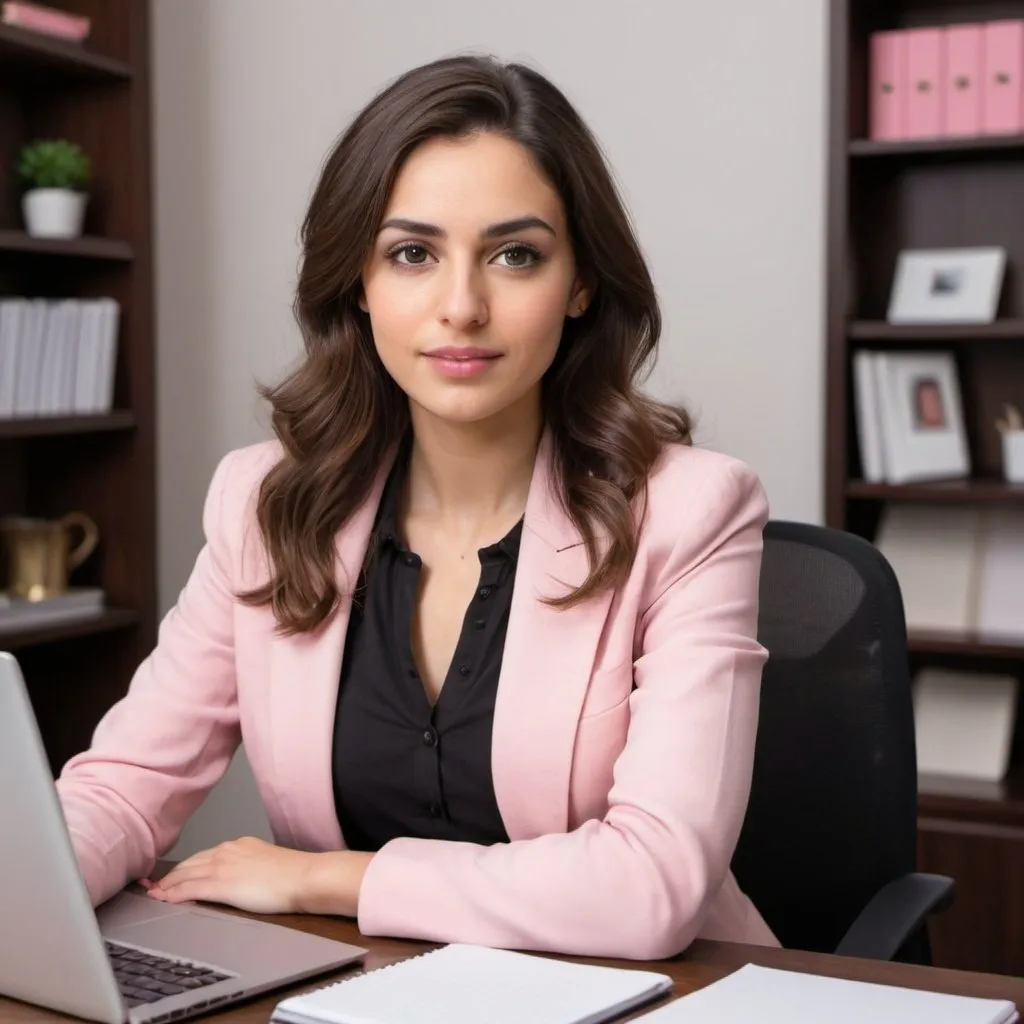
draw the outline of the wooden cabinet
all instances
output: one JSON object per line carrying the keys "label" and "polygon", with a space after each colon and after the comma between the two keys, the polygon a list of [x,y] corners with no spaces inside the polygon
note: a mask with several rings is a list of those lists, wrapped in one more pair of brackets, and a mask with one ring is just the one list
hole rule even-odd
{"label": "wooden cabinet", "polygon": [[921,817],[919,821],[918,852],[921,870],[948,875],[956,879],[957,895],[951,910],[932,919],[929,929],[935,963],[968,970],[1019,975],[1024,958],[1024,827],[1009,827],[965,822],[955,818],[941,819]]}

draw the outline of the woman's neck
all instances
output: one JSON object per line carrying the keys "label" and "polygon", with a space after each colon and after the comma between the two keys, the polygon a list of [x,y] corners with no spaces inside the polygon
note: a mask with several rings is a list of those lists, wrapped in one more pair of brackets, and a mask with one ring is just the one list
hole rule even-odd
{"label": "woman's neck", "polygon": [[413,436],[405,508],[406,514],[414,519],[446,524],[463,534],[487,529],[494,524],[520,518],[525,508],[542,428],[542,419],[538,402],[535,398],[529,405],[518,405],[486,421],[464,424],[439,419],[414,406],[411,410]]}

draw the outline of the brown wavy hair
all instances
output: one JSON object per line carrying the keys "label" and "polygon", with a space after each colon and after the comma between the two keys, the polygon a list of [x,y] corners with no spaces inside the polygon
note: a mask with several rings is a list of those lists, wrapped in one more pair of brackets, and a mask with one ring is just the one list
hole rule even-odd
{"label": "brown wavy hair", "polygon": [[370,254],[396,177],[412,151],[429,139],[493,131],[522,145],[562,197],[579,274],[592,285],[593,301],[581,318],[566,319],[558,352],[542,383],[543,413],[553,441],[555,490],[586,545],[591,570],[581,586],[551,602],[568,607],[627,577],[637,550],[637,525],[645,513],[647,476],[666,443],[690,443],[691,421],[684,410],[653,401],[637,389],[656,351],[662,320],[652,280],[598,143],[563,93],[534,69],[470,54],[438,60],[408,72],[387,86],[358,114],[327,156],[301,229],[302,255],[294,308],[304,338],[305,359],[278,385],[259,389],[272,406],[272,426],[285,451],[262,482],[257,501],[257,520],[270,565],[269,581],[239,596],[249,605],[271,605],[281,633],[313,633],[333,615],[342,596],[335,572],[335,536],[367,497],[385,459],[410,428],[407,399],[377,357],[368,316],[359,307],[362,268]]}

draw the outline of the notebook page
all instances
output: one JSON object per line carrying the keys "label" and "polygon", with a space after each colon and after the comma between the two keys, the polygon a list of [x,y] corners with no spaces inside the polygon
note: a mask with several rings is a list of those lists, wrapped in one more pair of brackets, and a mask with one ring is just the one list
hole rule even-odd
{"label": "notebook page", "polygon": [[671,978],[651,972],[565,963],[534,955],[468,945],[455,944],[279,1003],[271,1019],[302,1024],[315,1021],[331,1024],[489,1024],[596,1024],[655,997],[671,988]]}
{"label": "notebook page", "polygon": [[1018,1019],[1015,1006],[1007,1001],[962,997],[824,977],[747,965],[724,979],[640,1017],[641,1024],[748,1024],[756,1020],[760,1024],[858,1024],[869,1021],[897,1024],[1007,1024]]}

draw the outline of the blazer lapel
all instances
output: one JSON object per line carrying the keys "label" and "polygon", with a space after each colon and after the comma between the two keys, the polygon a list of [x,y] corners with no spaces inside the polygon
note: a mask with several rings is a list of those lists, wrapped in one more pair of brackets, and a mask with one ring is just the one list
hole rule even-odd
{"label": "blazer lapel", "polygon": [[585,545],[560,503],[552,484],[553,448],[549,433],[545,432],[538,452],[526,510],[495,709],[492,745],[492,769],[496,797],[509,837],[514,840],[567,830],[569,818],[569,788],[575,736],[596,653],[613,595],[611,588],[582,603],[561,611],[544,603],[543,598],[561,595],[584,582],[589,568]]}
{"label": "blazer lapel", "polygon": [[[343,843],[335,805],[332,768],[333,734],[342,659],[352,600],[347,595],[330,621],[315,635],[284,636],[275,633],[270,645],[271,733],[274,738],[274,787],[294,845],[298,849],[325,850],[339,849]],[[357,579],[366,551],[383,488],[393,460],[393,453],[386,459],[365,501],[336,538],[336,576],[349,594]]]}

